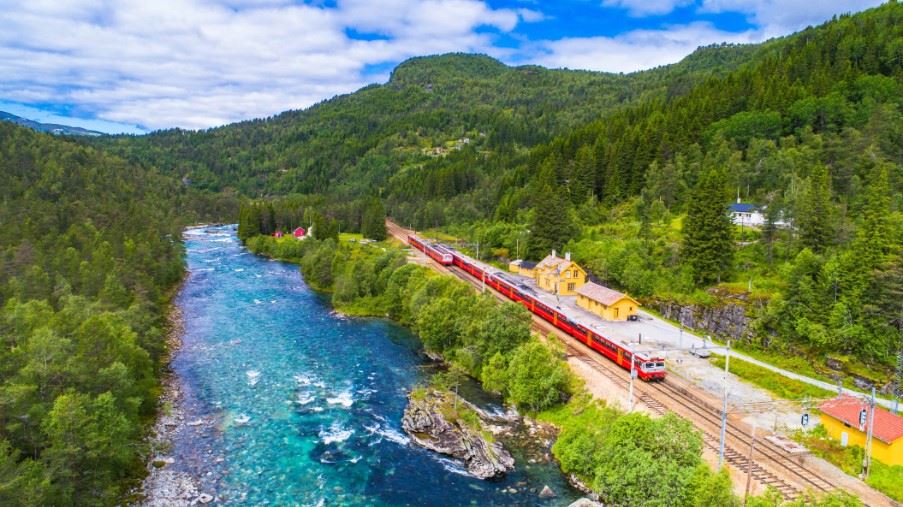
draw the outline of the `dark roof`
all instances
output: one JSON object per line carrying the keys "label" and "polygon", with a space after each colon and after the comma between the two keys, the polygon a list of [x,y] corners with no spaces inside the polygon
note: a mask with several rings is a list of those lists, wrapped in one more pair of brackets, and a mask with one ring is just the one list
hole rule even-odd
{"label": "dark roof", "polygon": [[758,208],[756,205],[748,203],[735,203],[729,206],[729,210],[732,212],[741,212],[748,213],[756,211]]}
{"label": "dark roof", "polygon": [[526,261],[520,261],[522,262],[518,265],[522,268],[527,269],[532,269],[536,267],[537,263],[538,262]]}
{"label": "dark roof", "polygon": [[607,306],[609,306],[625,298],[634,300],[627,295],[612,289],[596,284],[592,282],[588,282],[577,289],[576,292],[590,299],[601,303]]}
{"label": "dark roof", "polygon": [[[823,413],[841,421],[858,430],[859,424],[859,412],[866,407],[866,402],[851,396],[845,395],[840,397],[821,402],[819,408]],[[903,417],[895,415],[880,407],[876,407],[873,432],[874,437],[888,444],[892,443],[903,436]]]}

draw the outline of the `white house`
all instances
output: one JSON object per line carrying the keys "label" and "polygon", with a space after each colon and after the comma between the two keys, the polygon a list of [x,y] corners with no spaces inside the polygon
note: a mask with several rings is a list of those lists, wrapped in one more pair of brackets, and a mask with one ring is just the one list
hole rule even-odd
{"label": "white house", "polygon": [[733,223],[737,225],[759,227],[765,224],[765,217],[759,207],[753,204],[747,203],[741,203],[739,199],[737,203],[730,205],[729,210]]}

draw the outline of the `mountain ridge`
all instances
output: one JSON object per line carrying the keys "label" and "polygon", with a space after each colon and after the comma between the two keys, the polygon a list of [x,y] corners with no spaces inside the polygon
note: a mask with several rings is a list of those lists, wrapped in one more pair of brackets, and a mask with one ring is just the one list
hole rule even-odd
{"label": "mountain ridge", "polygon": [[27,127],[40,132],[46,132],[57,135],[88,136],[93,137],[107,135],[101,132],[83,128],[61,124],[49,123],[45,123],[18,116],[4,111],[0,111],[0,120],[6,121]]}

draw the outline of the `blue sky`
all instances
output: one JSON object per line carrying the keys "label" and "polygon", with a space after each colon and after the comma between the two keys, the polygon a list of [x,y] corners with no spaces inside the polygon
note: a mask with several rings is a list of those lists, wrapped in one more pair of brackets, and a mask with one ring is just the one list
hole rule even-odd
{"label": "blue sky", "polygon": [[102,131],[135,133],[167,127],[204,128],[304,107],[373,82],[384,82],[393,66],[412,56],[458,51],[489,54],[511,65],[525,64],[615,72],[630,72],[678,61],[699,46],[721,42],[757,42],[826,21],[836,14],[860,11],[881,2],[841,0],[421,0],[174,0],[97,2],[92,0],[0,0],[0,109],[36,120],[71,124]]}

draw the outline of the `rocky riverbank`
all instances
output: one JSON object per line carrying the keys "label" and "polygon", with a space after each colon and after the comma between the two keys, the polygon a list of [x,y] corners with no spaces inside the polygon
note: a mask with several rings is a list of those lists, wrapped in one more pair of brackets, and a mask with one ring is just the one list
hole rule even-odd
{"label": "rocky riverbank", "polygon": [[412,392],[408,397],[408,402],[402,421],[403,429],[417,445],[462,460],[469,473],[479,478],[486,479],[500,476],[514,468],[514,459],[501,443],[495,440],[489,428],[489,423],[500,423],[500,416],[494,416],[483,411],[454,394],[430,389],[426,390],[419,389]]}
{"label": "rocky riverbank", "polygon": [[[159,400],[160,412],[149,438],[151,452],[147,468],[148,474],[142,484],[142,492],[138,495],[143,499],[136,504],[145,507],[178,507],[210,503],[214,500],[214,496],[200,491],[199,481],[190,474],[171,469],[174,459],[169,455],[172,448],[172,438],[181,428],[192,423],[185,421],[181,407],[182,398],[178,380],[166,367],[162,378],[163,392]],[[170,355],[180,349],[183,324],[181,312],[175,304],[171,309],[169,316],[170,331],[167,338],[167,345]]]}

